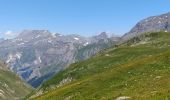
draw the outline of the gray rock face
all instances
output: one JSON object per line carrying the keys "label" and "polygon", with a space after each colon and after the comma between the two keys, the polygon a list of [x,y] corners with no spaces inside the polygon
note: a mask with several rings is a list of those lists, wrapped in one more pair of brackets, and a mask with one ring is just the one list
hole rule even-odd
{"label": "gray rock face", "polygon": [[29,83],[33,86],[36,87],[42,82],[52,76],[53,74],[58,72],[64,69],[70,65],[68,64],[74,63],[74,62],[86,59],[92,56],[101,50],[110,46],[117,42],[118,40],[111,39],[104,33],[101,34],[97,36],[86,38],[88,37],[84,37],[77,35],[68,35],[66,36],[58,34],[53,34],[51,33],[47,30],[25,30],[19,34],[19,36],[14,39],[6,40],[2,42],[0,42],[0,58],[4,60],[10,67],[10,69],[18,74]]}
{"label": "gray rock face", "polygon": [[2,38],[0,38],[0,42],[3,42],[5,40]]}
{"label": "gray rock face", "polygon": [[153,32],[166,31],[164,32],[170,31],[170,13],[165,13],[167,14],[163,14],[158,16],[153,16],[145,19],[139,22],[134,26],[136,27],[134,27],[129,31],[131,32],[126,33],[122,38],[122,40],[127,40],[135,36],[139,35],[143,33],[149,32]]}

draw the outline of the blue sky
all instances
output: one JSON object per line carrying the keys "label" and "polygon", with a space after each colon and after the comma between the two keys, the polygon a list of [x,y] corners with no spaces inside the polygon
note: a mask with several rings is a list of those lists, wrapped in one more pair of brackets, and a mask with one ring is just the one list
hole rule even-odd
{"label": "blue sky", "polygon": [[78,34],[88,36],[94,35],[103,31],[109,32],[114,34],[121,35],[129,31],[138,21],[142,19],[150,16],[157,15],[165,13],[170,12],[170,1],[166,0],[0,0],[0,37],[7,37],[14,36],[14,34],[23,30],[24,29],[47,29],[53,32],[57,32],[63,34]]}

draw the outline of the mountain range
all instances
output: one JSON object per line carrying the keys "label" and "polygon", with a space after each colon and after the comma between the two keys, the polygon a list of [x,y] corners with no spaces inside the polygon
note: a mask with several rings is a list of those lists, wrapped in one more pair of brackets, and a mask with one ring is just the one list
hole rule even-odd
{"label": "mountain range", "polygon": [[[61,71],[52,78],[42,84],[40,88],[36,89],[36,91],[28,98],[35,100],[49,100],[47,99],[55,100],[56,98],[60,100],[92,100],[90,99],[99,100],[160,100],[166,100],[170,99],[169,96],[170,87],[169,83],[170,55],[169,48],[170,50],[170,43],[169,20],[166,20],[170,18],[169,13],[158,16],[150,17],[138,23],[131,31],[124,35],[116,45],[105,50],[86,60],[72,64],[72,65],[63,71]],[[161,19],[161,24],[156,22]]]}
{"label": "mountain range", "polygon": [[[73,34],[71,35],[63,35],[56,33],[54,34],[47,30],[23,30],[16,38],[4,40],[5,39],[0,39],[0,58],[3,62],[0,63],[2,67],[0,68],[8,72],[10,76],[3,76],[2,82],[6,82],[5,79],[11,78],[11,76],[17,76],[13,81],[19,80],[21,84],[25,84],[23,87],[26,92],[18,96],[23,97],[29,93],[24,99],[43,100],[56,100],[56,98],[60,100],[87,100],[91,99],[100,100],[112,100],[139,99],[146,100],[169,99],[169,77],[170,53],[169,51],[170,43],[169,39],[170,35],[170,13],[149,17],[140,21],[128,32],[121,37],[110,37],[104,32],[96,36],[88,37]],[[3,89],[0,93],[1,99],[6,99],[5,93]],[[37,89],[32,92],[29,91],[33,90],[23,81],[25,81]],[[15,97],[14,94],[10,94],[9,98]],[[20,80],[16,74],[20,76],[24,80]],[[15,99],[19,99],[17,95]],[[9,85],[14,83],[9,82]],[[19,89],[21,92],[23,88]],[[12,89],[17,91],[16,88]]]}
{"label": "mountain range", "polygon": [[115,44],[120,38],[115,36],[113,40],[112,38],[114,37],[109,38],[107,34],[104,32],[100,34],[97,36],[89,37],[85,37],[78,35],[69,35],[65,36],[60,34],[53,34],[47,30],[23,30],[17,37],[13,39],[4,40],[0,41],[0,58],[4,60],[10,67],[11,70],[19,75],[23,79],[33,86],[33,87],[37,87],[38,86],[44,81],[51,77],[54,74],[66,68],[71,64],[78,61],[87,59],[88,58],[94,55],[98,52]]}

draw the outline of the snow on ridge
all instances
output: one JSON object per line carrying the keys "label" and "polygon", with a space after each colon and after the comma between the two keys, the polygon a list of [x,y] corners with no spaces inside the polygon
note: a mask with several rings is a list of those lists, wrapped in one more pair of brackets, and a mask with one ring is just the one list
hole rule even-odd
{"label": "snow on ridge", "polygon": [[159,21],[157,22],[160,24],[163,22]]}
{"label": "snow on ridge", "polygon": [[18,52],[17,54],[16,52],[16,56],[19,60],[21,58],[22,54]]}
{"label": "snow on ridge", "polygon": [[52,43],[52,41],[50,40],[48,40],[48,43]]}
{"label": "snow on ridge", "polygon": [[78,40],[80,39],[76,37],[73,39]]}
{"label": "snow on ridge", "polygon": [[18,43],[20,44],[16,44],[19,45],[24,45],[26,43]]}
{"label": "snow on ridge", "polygon": [[40,63],[42,62],[41,59],[40,55],[38,58],[38,59]]}
{"label": "snow on ridge", "polygon": [[34,64],[36,64],[36,65],[41,63],[42,61],[41,62],[41,57],[39,56],[35,61],[34,59]]}
{"label": "snow on ridge", "polygon": [[41,36],[39,35],[38,35],[34,38],[39,38]]}
{"label": "snow on ridge", "polygon": [[8,63],[12,60],[13,56],[11,53],[8,57],[8,60],[7,58],[6,63]]}
{"label": "snow on ridge", "polygon": [[22,39],[20,38],[18,38],[13,41],[22,41]]}
{"label": "snow on ridge", "polygon": [[83,45],[86,46],[90,43],[88,42],[87,42]]}
{"label": "snow on ridge", "polygon": [[53,38],[56,38],[56,36],[54,32],[52,35]]}
{"label": "snow on ridge", "polygon": [[16,59],[20,59],[22,55],[22,54],[18,52],[15,54],[9,54],[8,59],[7,57],[6,63],[10,63],[10,62],[15,60]]}

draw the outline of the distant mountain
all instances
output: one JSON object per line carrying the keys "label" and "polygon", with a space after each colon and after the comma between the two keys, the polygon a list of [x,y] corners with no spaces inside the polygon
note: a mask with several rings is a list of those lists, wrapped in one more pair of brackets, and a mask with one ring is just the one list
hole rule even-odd
{"label": "distant mountain", "polygon": [[10,71],[7,67],[4,62],[0,61],[0,100],[19,100],[23,98],[27,95],[32,91],[32,88],[25,83],[24,81],[20,80],[20,78],[15,74],[10,72]]}
{"label": "distant mountain", "polygon": [[25,80],[33,86],[35,87],[39,86],[42,82],[52,76],[56,73],[64,69],[70,65],[71,64],[78,61],[86,59],[94,55],[98,52],[115,44],[119,39],[119,37],[113,37],[117,39],[110,38],[104,32],[97,36],[89,37],[85,37],[78,35],[62,35],[57,33],[53,34],[47,30],[25,30],[19,34],[16,38],[12,39],[5,40],[1,42],[0,43],[0,58],[4,60],[10,67],[11,70],[15,72],[19,75]]}
{"label": "distant mountain", "polygon": [[4,41],[4,39],[2,38],[0,38],[0,42]]}
{"label": "distant mountain", "polygon": [[137,36],[143,33],[152,32],[158,32],[162,31],[166,32],[170,31],[170,12],[168,13],[157,16],[153,16],[142,20],[135,25],[130,31],[131,32],[126,33],[122,38],[122,40],[127,40],[135,36]]}

